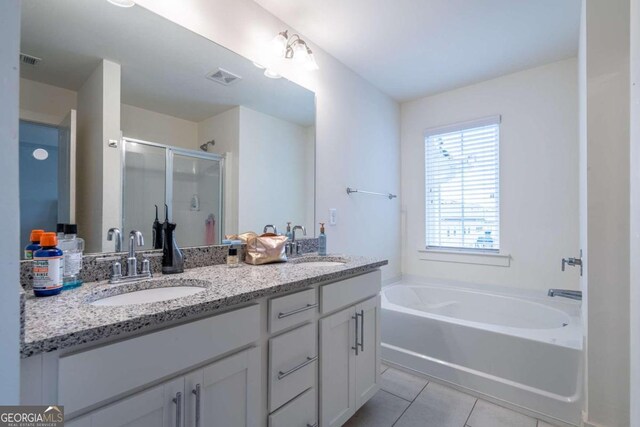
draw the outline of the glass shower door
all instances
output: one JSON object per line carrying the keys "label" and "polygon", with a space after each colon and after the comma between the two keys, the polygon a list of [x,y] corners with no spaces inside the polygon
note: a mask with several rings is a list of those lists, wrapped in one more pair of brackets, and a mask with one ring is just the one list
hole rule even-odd
{"label": "glass shower door", "polygon": [[128,250],[129,241],[128,234],[130,230],[138,230],[145,236],[143,249],[152,249],[153,241],[152,227],[155,217],[155,204],[159,209],[160,222],[164,220],[164,209],[166,190],[166,182],[167,152],[166,147],[124,140],[123,209],[123,250]]}
{"label": "glass shower door", "polygon": [[222,239],[222,157],[210,154],[202,154],[176,149],[171,149],[171,191],[171,219],[177,224],[176,233],[176,240],[179,247],[198,246],[220,244]]}

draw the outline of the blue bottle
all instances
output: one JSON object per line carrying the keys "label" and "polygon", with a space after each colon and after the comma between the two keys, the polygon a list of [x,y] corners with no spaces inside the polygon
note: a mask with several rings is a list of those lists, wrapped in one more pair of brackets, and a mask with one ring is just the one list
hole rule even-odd
{"label": "blue bottle", "polygon": [[55,233],[42,233],[39,244],[43,247],[33,253],[33,289],[35,296],[39,297],[57,295],[62,291],[63,286],[64,264],[64,255],[63,251],[56,247],[57,243],[57,237]]}
{"label": "blue bottle", "polygon": [[41,248],[40,241],[41,236],[44,232],[44,230],[38,229],[33,229],[30,234],[30,244],[25,247],[24,252],[24,259],[29,260],[33,260],[33,253]]}
{"label": "blue bottle", "polygon": [[322,256],[326,256],[327,255],[326,246],[327,242],[326,237],[324,225],[324,223],[320,223],[320,234],[318,238],[318,255]]}

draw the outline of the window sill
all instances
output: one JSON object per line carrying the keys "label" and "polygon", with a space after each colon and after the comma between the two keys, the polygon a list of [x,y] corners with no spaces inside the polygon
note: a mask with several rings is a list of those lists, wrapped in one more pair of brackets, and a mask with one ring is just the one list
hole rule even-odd
{"label": "window sill", "polygon": [[468,264],[482,265],[502,267],[510,267],[511,256],[507,254],[473,251],[463,251],[434,249],[418,249],[419,260]]}

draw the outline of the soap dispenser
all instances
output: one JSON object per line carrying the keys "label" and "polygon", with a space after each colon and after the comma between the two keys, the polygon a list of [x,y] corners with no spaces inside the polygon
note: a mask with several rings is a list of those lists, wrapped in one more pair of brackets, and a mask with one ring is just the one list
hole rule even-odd
{"label": "soap dispenser", "polygon": [[287,222],[286,231],[285,236],[289,239],[287,240],[292,241],[293,239],[293,234],[291,228],[291,222]]}
{"label": "soap dispenser", "polygon": [[326,245],[327,243],[325,231],[324,223],[320,223],[320,233],[318,239],[318,255],[322,256],[326,256],[327,254],[326,249],[327,249]]}
{"label": "soap dispenser", "polygon": [[152,229],[153,235],[153,249],[162,249],[163,245],[163,226],[160,222],[158,216],[158,206],[154,204],[155,208],[155,219],[153,223]]}
{"label": "soap dispenser", "polygon": [[176,224],[168,221],[168,207],[165,203],[165,220],[162,226],[163,232],[163,247],[162,270],[162,274],[167,274],[182,273],[184,270],[184,257],[182,252],[178,247],[175,238],[175,234]]}

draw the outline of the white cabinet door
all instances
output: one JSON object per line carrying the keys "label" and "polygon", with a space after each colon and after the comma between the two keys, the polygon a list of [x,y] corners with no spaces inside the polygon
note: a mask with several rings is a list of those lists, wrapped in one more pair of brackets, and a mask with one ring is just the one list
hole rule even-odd
{"label": "white cabinet door", "polygon": [[[187,412],[185,427],[246,427],[259,425],[259,418],[261,382],[259,348],[249,348],[185,376],[185,393],[187,397],[185,403]],[[198,417],[199,408],[199,425],[195,422]]]}
{"label": "white cabinet door", "polygon": [[358,328],[359,352],[355,358],[356,372],[356,384],[355,388],[356,394],[356,410],[369,400],[379,390],[379,367],[380,352],[379,348],[380,338],[380,330],[379,326],[380,316],[380,297],[376,296],[356,305],[355,309],[357,320],[360,324]]}
{"label": "white cabinet door", "polygon": [[355,337],[355,311],[353,306],[320,320],[320,386],[321,390],[320,407],[320,422],[323,427],[340,426],[355,413]]}
{"label": "white cabinet door", "polygon": [[164,387],[161,385],[148,390],[138,393],[106,407],[91,413],[91,427],[157,427],[166,425],[164,422],[164,416],[165,398]]}

